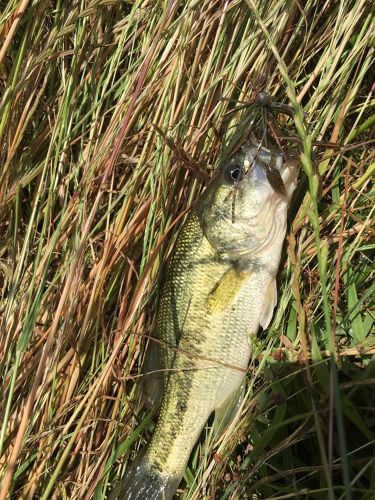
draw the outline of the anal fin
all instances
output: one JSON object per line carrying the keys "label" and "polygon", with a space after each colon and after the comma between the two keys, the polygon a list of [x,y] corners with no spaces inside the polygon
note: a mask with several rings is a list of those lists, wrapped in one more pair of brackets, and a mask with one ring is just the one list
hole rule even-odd
{"label": "anal fin", "polygon": [[230,395],[220,406],[216,408],[214,420],[213,424],[215,435],[221,435],[232,422],[235,418],[238,412],[244,397],[245,389],[245,382],[243,381],[239,388],[233,391]]}

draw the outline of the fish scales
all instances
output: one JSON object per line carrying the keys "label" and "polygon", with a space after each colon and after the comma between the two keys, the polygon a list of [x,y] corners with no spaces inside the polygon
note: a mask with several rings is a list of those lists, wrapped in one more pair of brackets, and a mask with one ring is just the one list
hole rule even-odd
{"label": "fish scales", "polygon": [[[156,438],[152,442],[145,456],[163,470],[167,470],[173,475],[179,474],[182,464],[187,460],[195,441],[191,436],[199,435],[203,426],[220,401],[231,395],[234,386],[238,386],[243,378],[243,371],[247,365],[250,353],[250,347],[248,341],[248,326],[240,319],[247,309],[256,308],[249,299],[253,283],[246,285],[232,305],[230,311],[209,311],[208,298],[211,291],[222,278],[232,267],[231,263],[219,260],[205,237],[195,238],[190,231],[202,232],[197,215],[193,212],[181,235],[176,248],[183,248],[192,236],[195,241],[201,240],[196,246],[193,256],[190,252],[180,254],[178,260],[172,263],[169,279],[173,282],[175,275],[182,286],[184,296],[180,303],[184,305],[177,321],[183,332],[172,362],[173,369],[177,371],[169,376],[167,384],[168,388],[155,433]],[[172,292],[169,290],[163,294],[161,302],[161,311],[165,308],[168,312],[161,315],[159,330],[164,332],[173,322],[170,306]],[[238,371],[223,366],[224,362],[233,366],[238,366]],[[215,388],[216,380],[220,380],[220,388]],[[238,351],[240,347],[242,352],[240,358]],[[197,398],[199,392],[202,396]]]}
{"label": "fish scales", "polygon": [[[296,184],[299,163],[284,160],[280,152],[266,149],[252,139],[239,154],[221,167],[217,175],[191,211],[176,242],[174,253],[169,263],[158,309],[157,336],[162,342],[159,349],[161,366],[166,369],[164,379],[164,393],[159,417],[151,442],[143,455],[135,462],[126,475],[116,498],[134,499],[170,499],[178,486],[192,450],[206,422],[213,412],[219,417],[230,407],[242,383],[251,354],[251,338],[261,326],[266,327],[270,321],[276,302],[276,287],[275,280],[286,230],[287,208]],[[278,192],[270,185],[268,169],[276,169],[285,187]]]}

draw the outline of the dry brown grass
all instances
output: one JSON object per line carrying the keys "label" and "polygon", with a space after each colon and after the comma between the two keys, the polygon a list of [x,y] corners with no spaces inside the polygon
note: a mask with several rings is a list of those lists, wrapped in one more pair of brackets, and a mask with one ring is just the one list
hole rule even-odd
{"label": "dry brown grass", "polygon": [[[296,113],[296,128],[305,152],[304,172],[292,211],[287,249],[280,275],[280,301],[269,333],[260,338],[249,372],[247,393],[239,418],[217,444],[207,433],[195,450],[182,485],[187,496],[200,499],[205,493],[225,498],[258,492],[259,498],[370,498],[375,493],[373,393],[374,365],[368,353],[325,362],[321,350],[370,348],[373,344],[373,175],[375,168],[371,128],[374,123],[372,82],[370,76],[374,53],[373,11],[368,1],[307,2],[257,1],[118,2],[113,0],[51,1],[28,2],[16,0],[1,4],[0,31],[4,43],[0,55],[1,70],[0,275],[0,313],[1,431],[0,436],[1,498],[103,498],[125,466],[126,458],[149,437],[153,418],[136,408],[137,383],[147,336],[152,335],[161,267],[171,250],[178,227],[222,155],[222,148],[246,117],[247,110],[224,117],[239,101],[250,100],[264,86],[280,101],[291,103]],[[288,353],[277,364],[270,354],[280,347]],[[308,155],[312,147],[319,176]],[[307,114],[308,131],[303,127],[302,110]],[[302,365],[294,364],[298,357],[308,360]]]}

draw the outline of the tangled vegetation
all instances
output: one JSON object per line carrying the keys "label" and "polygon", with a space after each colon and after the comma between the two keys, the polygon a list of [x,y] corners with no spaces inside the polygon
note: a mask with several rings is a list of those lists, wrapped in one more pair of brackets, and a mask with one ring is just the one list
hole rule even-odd
{"label": "tangled vegetation", "polygon": [[238,133],[260,91],[266,89],[274,100],[291,106],[294,117],[280,117],[283,132],[290,130],[301,151],[302,174],[290,212],[290,223],[278,279],[279,299],[271,327],[258,335],[248,372],[246,395],[236,419],[217,441],[208,424],[193,453],[178,492],[181,498],[253,498],[370,499],[375,497],[375,411],[374,266],[374,101],[374,9],[368,0],[242,0],[128,0],[12,0],[0,3],[0,143],[0,498],[105,498],[134,456],[151,435],[156,414],[139,407],[139,385],[145,348],[154,328],[161,272],[186,214],[220,162],[225,144]]}

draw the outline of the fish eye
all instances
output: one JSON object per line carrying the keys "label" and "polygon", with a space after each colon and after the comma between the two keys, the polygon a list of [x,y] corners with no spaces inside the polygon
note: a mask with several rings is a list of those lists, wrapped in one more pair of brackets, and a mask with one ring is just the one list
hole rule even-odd
{"label": "fish eye", "polygon": [[230,165],[228,169],[227,168],[226,177],[227,181],[231,183],[235,183],[240,181],[242,176],[242,169],[240,166],[236,165]]}

